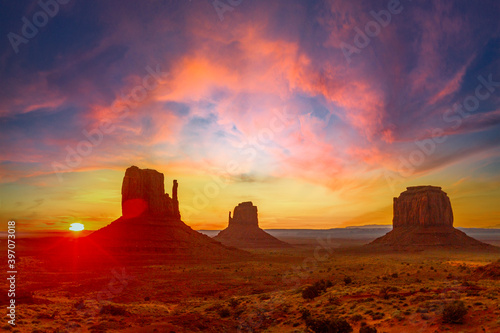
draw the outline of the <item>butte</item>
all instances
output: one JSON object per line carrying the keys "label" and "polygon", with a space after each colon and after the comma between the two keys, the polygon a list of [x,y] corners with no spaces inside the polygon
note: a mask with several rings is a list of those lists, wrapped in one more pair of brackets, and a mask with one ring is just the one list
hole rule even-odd
{"label": "butte", "polygon": [[164,191],[164,175],[156,170],[143,169],[133,166],[126,170],[122,185],[121,194],[122,216],[108,225],[96,231],[83,239],[85,246],[94,250],[99,249],[105,253],[126,255],[146,253],[154,253],[154,257],[177,260],[189,259],[202,260],[210,258],[245,256],[247,252],[226,246],[192,229],[182,221],[179,209],[178,190],[178,182],[173,179],[172,197]]}
{"label": "butte", "polygon": [[214,239],[226,245],[241,248],[255,249],[260,248],[278,248],[289,247],[290,245],[270,235],[260,228],[258,224],[258,214],[257,207],[252,204],[252,202],[243,202],[234,208],[233,217],[231,217],[231,212],[229,212],[229,218],[228,227],[220,232]]}
{"label": "butte", "polygon": [[468,236],[463,232],[453,227],[453,214],[450,200],[446,193],[440,187],[430,186],[417,186],[413,187],[407,187],[407,190],[401,193],[399,197],[394,198],[393,208],[394,212],[393,219],[393,230],[381,237],[376,239],[366,246],[373,247],[389,248],[396,250],[422,250],[427,248],[486,249],[495,249],[493,245],[486,244]]}

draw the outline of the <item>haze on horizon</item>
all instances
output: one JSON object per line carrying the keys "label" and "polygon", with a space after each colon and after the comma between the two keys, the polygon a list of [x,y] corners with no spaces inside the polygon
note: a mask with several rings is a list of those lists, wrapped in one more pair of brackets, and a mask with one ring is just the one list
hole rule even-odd
{"label": "haze on horizon", "polygon": [[[30,39],[13,47],[8,33],[22,34],[23,16],[32,21],[35,14],[43,9],[34,1],[29,7],[19,2],[1,3],[0,94],[0,220],[15,219],[24,231],[67,230],[72,223],[83,223],[88,231],[101,228],[120,216],[120,186],[127,166],[155,169],[165,174],[165,191],[171,193],[172,179],[179,180],[179,200],[183,220],[194,229],[224,229],[229,211],[240,202],[251,201],[258,206],[261,228],[329,228],[356,225],[392,223],[392,199],[411,185],[440,185],[452,201],[456,227],[500,226],[500,23],[500,4],[494,0],[475,3],[464,1],[305,1],[241,1],[235,6],[214,8],[212,1],[110,1],[103,3],[74,1],[64,4]],[[359,31],[372,28],[372,37],[359,37]],[[380,13],[391,7],[390,21]]]}

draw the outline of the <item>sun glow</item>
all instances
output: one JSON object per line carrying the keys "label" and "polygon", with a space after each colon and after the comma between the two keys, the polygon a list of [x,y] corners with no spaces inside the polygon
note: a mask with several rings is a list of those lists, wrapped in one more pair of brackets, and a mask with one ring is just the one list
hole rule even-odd
{"label": "sun glow", "polygon": [[84,225],[80,223],[72,223],[69,229],[69,230],[76,231],[80,231],[84,230]]}

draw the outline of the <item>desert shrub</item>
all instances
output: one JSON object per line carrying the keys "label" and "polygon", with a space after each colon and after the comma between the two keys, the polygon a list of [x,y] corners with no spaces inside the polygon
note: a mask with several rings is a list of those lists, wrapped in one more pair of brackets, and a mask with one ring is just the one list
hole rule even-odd
{"label": "desert shrub", "polygon": [[342,303],[340,298],[339,297],[335,297],[331,295],[330,295],[328,299],[328,301],[330,304],[337,305],[341,305],[341,303]]}
{"label": "desert shrub", "polygon": [[429,311],[429,309],[425,307],[418,307],[415,312],[418,313],[428,313]]}
{"label": "desert shrub", "polygon": [[398,278],[398,273],[394,273],[390,276],[393,278]]}
{"label": "desert shrub", "polygon": [[40,319],[54,319],[57,313],[57,312],[50,314],[46,312],[42,312],[44,313],[38,313],[35,317],[35,318]]}
{"label": "desert shrub", "polygon": [[358,322],[362,320],[363,318],[364,317],[360,314],[356,314],[352,316],[351,319],[354,322]]}
{"label": "desert shrub", "polygon": [[421,318],[424,320],[430,320],[431,318],[431,316],[430,315],[425,313],[421,313]]}
{"label": "desert shrub", "polygon": [[473,284],[466,280],[463,280],[462,282],[462,286],[467,287],[475,286]]}
{"label": "desert shrub", "polygon": [[221,318],[226,318],[230,316],[230,312],[229,309],[225,308],[223,308],[219,310],[218,313]]}
{"label": "desert shrub", "polygon": [[404,319],[404,318],[400,310],[397,310],[393,312],[392,317],[400,321]]}
{"label": "desert shrub", "polygon": [[475,296],[479,296],[479,292],[476,290],[467,290],[466,293],[467,296],[470,297]]}
{"label": "desert shrub", "polygon": [[307,286],[302,292],[302,297],[305,299],[313,299],[319,296],[319,291],[313,286]]}
{"label": "desert shrub", "polygon": [[467,313],[467,309],[463,301],[455,301],[451,303],[450,303],[444,307],[443,312],[443,321],[446,323],[454,323],[459,324],[463,323],[464,318]]}
{"label": "desert shrub", "polygon": [[330,318],[322,318],[324,317],[317,318],[313,318],[309,317],[306,321],[306,326],[311,330],[316,333],[349,333],[353,332],[353,328],[345,319],[336,317]]}
{"label": "desert shrub", "polygon": [[[115,322],[103,321],[89,327],[89,331],[93,333],[108,332],[110,329],[115,330],[120,328],[120,325],[117,323]],[[80,331],[82,330],[77,330]]]}
{"label": "desert shrub", "polygon": [[221,310],[219,309],[223,308],[223,304],[219,303],[216,303],[206,308],[205,311],[209,312],[212,311]]}
{"label": "desert shrub", "polygon": [[233,308],[237,307],[240,303],[240,300],[236,298],[231,298],[229,301],[229,305]]}
{"label": "desert shrub", "polygon": [[302,292],[302,297],[305,299],[313,299],[317,297],[326,291],[326,289],[332,286],[332,282],[330,281],[321,280],[316,282],[312,285],[305,288]]}
{"label": "desert shrub", "polygon": [[368,325],[367,324],[363,322],[361,325],[359,332],[360,333],[377,333],[377,329],[375,327]]}
{"label": "desert shrub", "polygon": [[305,309],[303,308],[298,311],[301,313],[301,317],[303,320],[307,320],[311,315],[310,311],[307,309]]}
{"label": "desert shrub", "polygon": [[344,278],[344,282],[346,285],[352,283],[352,278],[351,278],[347,276]]}
{"label": "desert shrub", "polygon": [[86,308],[85,304],[83,299],[81,299],[79,300],[74,303],[74,307],[78,310],[81,310]]}
{"label": "desert shrub", "polygon": [[328,287],[329,288],[333,286],[333,283],[329,280],[320,280],[320,281],[324,286],[325,291]]}
{"label": "desert shrub", "polygon": [[291,306],[292,308],[291,304],[286,303],[282,303],[282,304],[278,306],[278,309],[282,311],[282,313],[286,314],[290,312]]}
{"label": "desert shrub", "polygon": [[390,287],[389,287],[385,286],[387,287],[382,287],[380,291],[379,292],[380,297],[384,299],[389,299],[389,295]]}
{"label": "desert shrub", "polygon": [[372,319],[375,320],[379,320],[384,318],[385,314],[381,312],[376,312],[372,314],[371,315]]}
{"label": "desert shrub", "polygon": [[102,315],[103,314],[105,314],[115,316],[124,316],[128,314],[128,312],[122,307],[117,306],[110,304],[108,305],[103,305],[101,308],[99,313]]}

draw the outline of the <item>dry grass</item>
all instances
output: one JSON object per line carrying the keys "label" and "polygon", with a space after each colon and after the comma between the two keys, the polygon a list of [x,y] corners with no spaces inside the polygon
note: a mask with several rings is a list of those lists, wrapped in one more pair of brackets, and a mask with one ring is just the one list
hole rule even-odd
{"label": "dry grass", "polygon": [[[1,327],[5,331],[31,332],[36,329],[42,332],[70,331],[72,326],[85,332],[117,332],[150,331],[202,332],[242,331],[273,332],[307,332],[307,318],[313,318],[317,324],[329,323],[335,318],[347,322],[357,333],[362,326],[376,328],[378,332],[453,332],[500,331],[500,310],[498,301],[500,281],[475,274],[477,268],[497,260],[499,255],[449,252],[382,254],[367,254],[351,252],[334,253],[327,259],[304,268],[304,258],[314,258],[314,247],[269,253],[263,252],[250,261],[225,263],[150,265],[127,267],[127,273],[136,277],[121,291],[105,302],[99,302],[95,295],[112,280],[111,271],[87,272],[77,275],[60,275],[60,283],[50,283],[56,274],[39,270],[34,281],[25,270],[22,281],[34,291],[34,299],[38,304],[19,304],[17,326],[13,328]],[[460,300],[467,312],[461,324],[443,322],[443,313],[446,306]],[[313,298],[303,297],[303,292],[308,286],[316,286],[319,291]]]}

